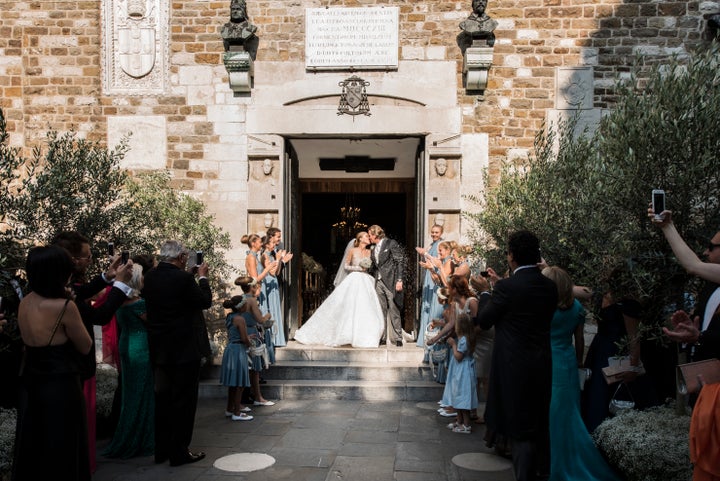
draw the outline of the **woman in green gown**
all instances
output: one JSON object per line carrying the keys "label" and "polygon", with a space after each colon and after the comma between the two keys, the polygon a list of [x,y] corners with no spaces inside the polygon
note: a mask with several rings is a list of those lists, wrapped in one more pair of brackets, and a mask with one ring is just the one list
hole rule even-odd
{"label": "woman in green gown", "polygon": [[[607,463],[595,445],[586,428],[580,412],[580,390],[578,366],[582,359],[584,347],[583,330],[585,311],[581,305],[573,296],[573,284],[571,278],[564,270],[554,266],[545,268],[542,273],[556,283],[558,290],[558,306],[551,323],[552,375],[552,392],[550,410],[550,450],[551,456],[550,481],[616,481],[620,479]],[[576,342],[574,347],[572,340],[574,336]]]}
{"label": "woman in green gown", "polygon": [[146,314],[145,309],[145,300],[138,296],[142,285],[142,266],[135,264],[132,277],[128,284],[133,290],[133,294],[116,313],[117,324],[120,331],[119,344],[120,360],[122,373],[121,380],[121,388],[122,398],[120,415],[113,439],[102,454],[107,457],[127,459],[136,456],[149,456],[154,454],[154,393],[153,378],[149,355],[147,333],[145,325]]}

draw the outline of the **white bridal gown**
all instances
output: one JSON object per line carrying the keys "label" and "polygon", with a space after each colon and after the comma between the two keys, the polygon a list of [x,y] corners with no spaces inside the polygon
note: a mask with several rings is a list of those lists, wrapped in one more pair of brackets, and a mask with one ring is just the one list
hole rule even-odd
{"label": "white bridal gown", "polygon": [[[377,348],[384,329],[384,324],[382,311],[375,289],[375,279],[365,272],[352,271],[338,284],[334,290],[302,327],[295,332],[295,340],[303,344],[320,344],[333,347],[347,345],[362,348]],[[358,269],[362,257],[353,254],[352,264],[346,270]]]}

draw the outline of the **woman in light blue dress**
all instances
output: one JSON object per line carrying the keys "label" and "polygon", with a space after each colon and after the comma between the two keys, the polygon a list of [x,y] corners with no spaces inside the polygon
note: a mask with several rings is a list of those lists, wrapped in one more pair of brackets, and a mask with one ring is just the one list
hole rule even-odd
{"label": "woman in light blue dress", "polygon": [[[580,413],[580,390],[578,368],[584,350],[583,331],[585,312],[580,303],[573,298],[573,284],[568,274],[560,268],[552,266],[544,269],[543,274],[555,282],[558,289],[558,307],[551,322],[552,372],[552,393],[550,409],[550,450],[551,456],[550,481],[616,481],[620,479],[605,461],[589,434]],[[601,372],[592,374],[602,376]],[[573,348],[573,336],[576,340]]]}
{"label": "woman in light blue dress", "polygon": [[[278,263],[274,261],[269,262],[265,265],[262,264],[262,251],[263,239],[259,236],[255,234],[243,236],[241,240],[244,243],[251,249],[246,252],[245,266],[247,275],[257,281],[262,287],[257,301],[263,314],[270,312],[265,291],[265,280],[272,270],[277,268]],[[267,343],[268,339],[272,340],[267,329],[266,343],[271,364],[275,362],[274,350],[271,345]]]}
{"label": "woman in light blue dress", "polygon": [[[282,347],[286,345],[283,320],[281,299],[279,289],[279,282],[276,276],[279,263],[271,256],[274,246],[273,238],[269,237],[263,237],[263,248],[261,260],[263,267],[274,266],[263,280],[263,288],[265,297],[265,301],[263,307],[263,313],[269,312],[274,323],[272,327],[266,331],[269,338],[268,346],[272,342],[273,348],[273,352],[275,346]],[[270,361],[274,363],[274,352]]]}
{"label": "woman in light blue dress", "polygon": [[419,263],[425,270],[424,280],[423,284],[421,297],[422,301],[420,315],[419,328],[416,345],[419,347],[424,347],[424,334],[429,324],[433,318],[438,318],[442,313],[442,307],[439,302],[436,294],[439,286],[433,279],[432,274],[433,265],[426,261],[426,256],[436,257],[438,254],[438,246],[441,241],[441,236],[443,232],[442,226],[437,225],[433,225],[430,232],[432,242],[427,249],[416,248],[416,251],[423,257]]}

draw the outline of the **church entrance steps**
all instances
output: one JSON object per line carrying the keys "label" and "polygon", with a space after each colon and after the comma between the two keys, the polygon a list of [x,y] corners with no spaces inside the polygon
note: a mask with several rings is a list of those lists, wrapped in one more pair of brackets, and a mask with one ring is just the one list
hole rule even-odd
{"label": "church entrance steps", "polygon": [[[333,348],[321,346],[305,346],[291,341],[287,347],[276,349],[276,364],[263,374],[267,382],[261,386],[264,398],[280,400],[284,399],[303,400],[308,399],[414,401],[438,401],[442,396],[443,385],[434,382],[429,364],[422,364],[423,350],[412,343],[400,348],[393,346],[374,349],[357,349],[349,347]],[[200,398],[225,397],[228,389],[218,384],[220,366],[213,366],[210,377],[200,383]]]}

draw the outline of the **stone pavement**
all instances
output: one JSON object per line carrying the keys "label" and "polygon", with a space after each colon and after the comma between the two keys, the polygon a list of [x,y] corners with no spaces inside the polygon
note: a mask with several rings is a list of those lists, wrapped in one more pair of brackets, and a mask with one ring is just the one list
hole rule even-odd
{"label": "stone pavement", "polygon": [[455,434],[445,427],[453,419],[438,416],[435,401],[281,400],[271,407],[253,407],[254,421],[232,421],[224,417],[225,398],[200,398],[191,450],[207,452],[207,457],[198,463],[171,468],[168,463],[156,465],[152,456],[127,460],[106,459],[100,455],[108,440],[98,441],[98,468],[93,477],[93,481],[149,481],[153,480],[198,481],[232,480],[357,481],[510,481],[514,479],[510,462],[493,454],[483,443],[484,426],[474,424],[472,434]]}

